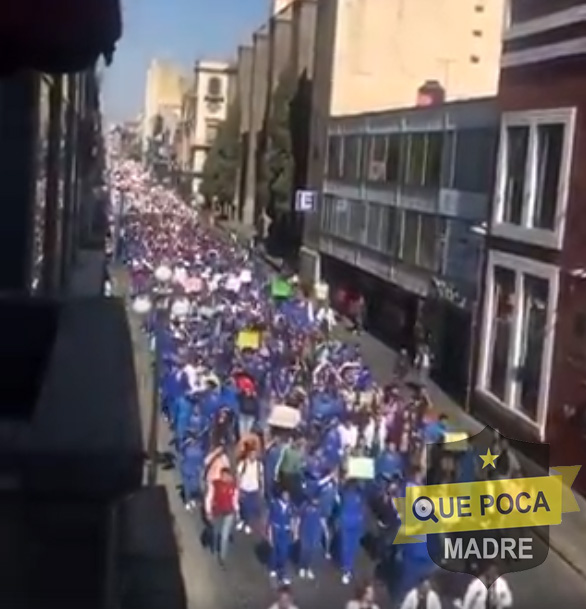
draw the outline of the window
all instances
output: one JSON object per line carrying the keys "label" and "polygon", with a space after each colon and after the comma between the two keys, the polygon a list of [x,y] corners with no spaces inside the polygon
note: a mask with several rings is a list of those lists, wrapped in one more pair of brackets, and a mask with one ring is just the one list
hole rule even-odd
{"label": "window", "polygon": [[501,125],[501,140],[499,149],[492,232],[496,236],[528,243],[544,247],[560,249],[562,245],[565,222],[575,124],[575,108],[505,113]]}
{"label": "window", "polygon": [[216,76],[212,76],[214,77],[209,78],[207,85],[207,92],[208,96],[213,97],[221,97],[222,93],[222,83],[220,78]]}
{"label": "window", "polygon": [[522,328],[521,349],[521,356],[518,377],[519,385],[518,389],[519,393],[518,400],[520,410],[532,420],[537,419],[537,414],[543,353],[547,323],[547,312],[549,285],[546,279],[523,274],[523,297],[521,317]]}
{"label": "window", "polygon": [[452,180],[449,187],[460,191],[487,194],[492,191],[494,180],[494,162],[498,133],[493,129],[467,129],[454,132],[452,143],[455,148],[455,153],[452,166],[448,169],[452,172]]}
{"label": "window", "polygon": [[553,125],[540,125],[537,129],[537,168],[535,201],[533,212],[532,225],[538,228],[553,230],[555,226],[556,205],[558,194],[563,149],[564,129],[562,125],[555,124]]}
{"label": "window", "polygon": [[483,35],[483,34],[482,30],[476,29],[472,31],[473,35],[473,36],[477,38],[481,38]]}
{"label": "window", "polygon": [[543,431],[546,420],[555,333],[555,316],[559,287],[559,270],[554,266],[502,252],[492,251],[488,259],[486,300],[483,320],[478,385],[479,389],[497,404],[513,412],[536,425]]}
{"label": "window", "polygon": [[220,124],[219,122],[213,121],[207,121],[205,127],[205,140],[207,145],[211,145],[215,140],[217,136]]}
{"label": "window", "polygon": [[527,161],[529,140],[529,129],[526,127],[512,127],[507,129],[506,136],[507,155],[506,178],[504,209],[504,221],[513,224],[520,225],[522,220],[523,202],[525,187],[525,177]]}
{"label": "window", "polygon": [[456,143],[456,136],[454,131],[449,131],[444,136],[442,169],[441,178],[441,184],[443,188],[452,188],[454,180],[455,161]]}
{"label": "window", "polygon": [[403,249],[401,258],[406,264],[417,265],[417,255],[419,239],[419,214],[411,211],[406,211],[404,219],[404,238]]}
{"label": "window", "polygon": [[387,182],[392,183],[401,183],[403,161],[403,142],[404,140],[401,135],[397,134],[388,135],[387,144],[386,175]]}
{"label": "window", "polygon": [[349,211],[350,207],[348,201],[344,199],[333,198],[333,220],[332,233],[341,237],[348,238],[350,234],[350,228],[349,223],[350,215]]}
{"label": "window", "polygon": [[408,155],[406,178],[405,183],[410,186],[422,186],[424,177],[425,167],[426,145],[426,134],[409,134]]}
{"label": "window", "polygon": [[382,135],[377,135],[369,137],[368,150],[368,168],[364,178],[371,182],[380,182],[385,180],[386,172],[387,142],[387,137]]}
{"label": "window", "polygon": [[383,213],[384,209],[382,205],[373,203],[368,203],[366,239],[366,245],[371,248],[376,249],[381,249],[381,239],[382,231],[381,229]]}
{"label": "window", "polygon": [[347,181],[355,181],[359,179],[360,155],[360,136],[355,135],[344,136],[343,144],[344,148],[344,152],[342,164],[342,178]]}
{"label": "window", "polygon": [[511,343],[513,319],[515,302],[515,272],[501,267],[494,267],[493,291],[494,307],[493,313],[494,317],[494,326],[492,334],[491,357],[488,389],[501,400],[505,401],[505,392]]}
{"label": "window", "polygon": [[385,228],[383,235],[384,235],[383,250],[394,258],[399,259],[402,253],[402,235],[404,218],[403,220],[404,212],[395,207],[387,207],[387,214],[384,228]]}
{"label": "window", "polygon": [[441,177],[444,136],[442,132],[428,133],[426,139],[426,154],[423,181],[423,185],[427,187],[435,187],[439,186]]}
{"label": "window", "polygon": [[471,63],[476,64],[480,63],[480,57],[476,55],[471,55],[470,58]]}
{"label": "window", "polygon": [[350,201],[349,204],[350,211],[349,212],[349,235],[352,241],[359,243],[364,243],[366,240],[366,224],[367,220],[366,215],[366,203],[363,201]]}
{"label": "window", "polygon": [[479,13],[483,13],[485,8],[484,5],[480,4],[476,4],[474,8],[475,12]]}
{"label": "window", "polygon": [[339,136],[331,136],[328,138],[327,161],[327,176],[332,179],[341,178],[342,153],[342,138]]}
{"label": "window", "polygon": [[430,214],[422,214],[420,217],[419,246],[417,258],[417,265],[423,268],[434,271],[439,270],[440,266],[438,258],[437,216]]}

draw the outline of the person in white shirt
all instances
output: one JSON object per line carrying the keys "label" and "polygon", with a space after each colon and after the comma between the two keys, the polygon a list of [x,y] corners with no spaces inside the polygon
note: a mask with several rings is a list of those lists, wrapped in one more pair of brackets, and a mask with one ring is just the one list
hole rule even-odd
{"label": "person in white shirt", "polygon": [[429,580],[424,580],[421,584],[408,592],[401,605],[400,609],[441,609],[441,601],[439,596],[435,590],[434,591]]}
{"label": "person in white shirt", "polygon": [[319,309],[315,317],[316,321],[322,330],[324,330],[327,335],[332,332],[337,322],[335,313],[331,307],[327,304]]}
{"label": "person in white shirt", "polygon": [[344,453],[352,452],[357,447],[359,435],[358,427],[354,424],[350,418],[346,418],[343,422],[339,424],[337,430],[340,438],[341,448]]}
{"label": "person in white shirt", "polygon": [[247,534],[251,534],[253,525],[258,524],[261,513],[264,474],[262,461],[259,459],[255,447],[249,446],[245,454],[237,466],[237,478],[239,491],[240,509],[241,520],[237,523],[237,530],[243,530]]}
{"label": "person in white shirt", "polygon": [[[498,577],[498,572],[492,564],[483,575],[471,582],[462,600],[455,604],[461,609],[509,609],[513,603],[512,594],[509,586],[503,576]],[[487,586],[489,582],[494,582],[488,589]]]}
{"label": "person in white shirt", "polygon": [[369,454],[376,457],[380,451],[382,451],[386,444],[387,432],[387,428],[386,421],[382,413],[377,413],[377,414],[370,416],[362,432],[365,444]]}

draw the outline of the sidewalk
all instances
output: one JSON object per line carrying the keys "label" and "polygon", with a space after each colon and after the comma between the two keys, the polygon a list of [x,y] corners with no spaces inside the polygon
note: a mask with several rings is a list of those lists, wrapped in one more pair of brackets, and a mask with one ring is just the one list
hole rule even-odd
{"label": "sidewalk", "polygon": [[[557,553],[568,565],[586,579],[586,498],[576,495],[581,512],[565,514],[561,525],[550,527],[550,549]],[[336,332],[340,339],[352,342],[359,342],[364,356],[375,377],[381,381],[391,378],[397,356],[396,352],[384,343],[367,334],[357,337],[349,332],[345,327],[339,326]],[[463,406],[457,403],[436,384],[430,381],[427,386],[429,396],[437,412],[446,415],[453,424],[473,435],[480,432],[484,427],[483,423],[464,412]],[[253,229],[234,222],[219,222],[217,227],[223,230],[231,231],[244,240],[250,239]],[[277,269],[281,267],[281,261],[267,256],[263,256],[267,263]]]}

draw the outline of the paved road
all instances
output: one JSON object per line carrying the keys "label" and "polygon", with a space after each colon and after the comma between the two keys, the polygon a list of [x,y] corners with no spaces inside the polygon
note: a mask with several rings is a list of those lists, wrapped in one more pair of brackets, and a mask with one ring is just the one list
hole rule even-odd
{"label": "paved road", "polygon": [[[182,552],[181,563],[190,609],[264,609],[274,600],[274,592],[265,569],[258,557],[258,540],[237,535],[226,572],[221,571],[215,561],[202,546],[199,538],[201,530],[197,517],[185,511],[178,495],[176,471],[159,471],[159,483],[166,485],[176,523],[177,538]],[[545,564],[531,571],[508,576],[514,595],[516,609],[547,609],[586,606],[586,582],[555,554],[551,552]],[[351,592],[351,588],[342,586],[339,580],[339,574],[330,564],[324,564],[317,582],[294,581],[293,587],[300,609],[326,609],[343,607]],[[368,335],[360,339],[365,357],[373,362],[376,374],[380,377],[393,368],[393,353]],[[133,323],[135,332],[135,347],[137,351],[137,369],[142,397],[145,401],[145,413],[149,413],[150,401],[149,356],[146,350],[146,342],[136,336],[137,325]],[[397,605],[391,601],[384,582],[378,581],[377,586],[378,601],[382,609],[390,609]],[[373,565],[364,553],[360,561],[360,575],[369,576],[373,573]],[[169,434],[162,424],[159,445],[161,451],[168,448]],[[450,578],[450,588],[464,588],[468,577],[462,576],[455,581]]]}

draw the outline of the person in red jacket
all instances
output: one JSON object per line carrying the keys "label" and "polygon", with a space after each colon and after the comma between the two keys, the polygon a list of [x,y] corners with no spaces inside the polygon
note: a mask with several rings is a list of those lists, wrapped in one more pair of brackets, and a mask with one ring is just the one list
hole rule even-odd
{"label": "person in red jacket", "polygon": [[223,468],[219,478],[212,481],[208,489],[205,504],[206,516],[212,527],[212,551],[217,554],[220,565],[225,566],[231,534],[238,517],[239,498],[237,484],[229,468]]}

